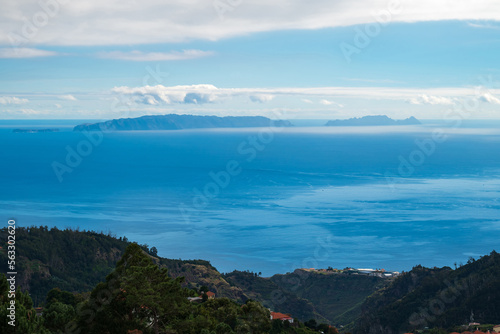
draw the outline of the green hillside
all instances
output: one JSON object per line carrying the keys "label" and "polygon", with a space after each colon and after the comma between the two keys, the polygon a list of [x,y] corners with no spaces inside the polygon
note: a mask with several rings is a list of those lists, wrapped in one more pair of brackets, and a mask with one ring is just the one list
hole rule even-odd
{"label": "green hillside", "polygon": [[227,281],[243,290],[247,296],[260,302],[264,305],[280,312],[289,313],[304,321],[313,318],[319,321],[326,321],[337,326],[349,324],[361,314],[361,305],[366,298],[377,290],[385,286],[390,280],[376,277],[316,272],[310,272],[298,269],[294,272],[282,275],[275,275],[270,278],[263,278],[247,272],[236,271],[225,275]]}
{"label": "green hillside", "polygon": [[169,275],[167,269],[158,265],[154,258],[138,245],[133,243],[128,245],[111,273],[88,294],[75,294],[55,288],[48,293],[43,311],[38,315],[32,304],[32,300],[28,293],[14,290],[5,275],[0,274],[0,315],[5,320],[0,322],[0,333],[46,334],[67,333],[110,334],[241,334],[249,333],[258,334],[312,334],[318,332],[336,334],[336,330],[327,325],[308,327],[297,321],[291,322],[271,319],[271,313],[258,302],[250,300],[243,304],[236,303],[228,298],[210,298],[205,294],[201,301],[193,302],[189,299],[200,293],[182,286],[183,278],[174,278]]}
{"label": "green hillside", "polygon": [[[63,290],[79,292],[89,291],[107,275],[111,272],[124,251],[128,243],[123,240],[99,233],[52,229],[44,227],[16,228],[16,248],[17,284],[23,290],[29,291],[34,302],[38,304],[44,301],[47,294],[52,288],[59,288]],[[7,273],[7,263],[6,244],[7,238],[6,229],[1,229],[0,234],[1,245],[0,260],[0,272]]]}
{"label": "green hillside", "polygon": [[[54,288],[74,292],[82,292],[89,291],[112,271],[126,248],[131,243],[125,238],[116,238],[110,235],[90,231],[60,230],[56,228],[49,229],[45,227],[32,227],[28,228],[17,228],[16,233],[17,271],[18,269],[17,284],[22,290],[29,291],[35,305],[42,304],[48,292]],[[237,288],[229,285],[220,274],[208,261],[200,260],[174,260],[158,257],[155,248],[142,245],[142,249],[146,251],[157,264],[168,269],[171,276],[176,277],[182,276],[186,278],[183,286],[191,288],[198,288],[205,286],[222,297],[228,297],[234,300],[241,301],[246,300],[243,292]],[[0,229],[0,247],[0,272],[7,273],[7,263],[6,244],[7,238],[6,229]]]}
{"label": "green hillside", "polygon": [[467,264],[454,270],[448,267],[431,269],[420,266],[416,266],[410,271],[398,277],[390,286],[377,292],[365,301],[362,307],[362,314],[353,329],[353,333],[388,334],[394,334],[418,330],[426,327],[447,329],[452,330],[455,326],[469,323],[472,319],[480,323],[500,323],[500,255],[494,251],[490,255],[484,256],[477,260],[471,258]]}
{"label": "green hillside", "polygon": [[[314,320],[338,326],[344,325],[343,332],[379,334],[396,334],[434,327],[449,329],[468,322],[472,314],[475,321],[482,323],[500,323],[500,255],[494,252],[477,260],[472,259],[465,265],[454,270],[448,267],[431,269],[418,266],[394,279],[387,279],[329,271],[308,271],[299,269],[291,273],[264,278],[254,273],[236,271],[223,275],[206,260],[176,260],[159,257],[155,247],[139,245],[143,252],[158,268],[167,270],[169,276],[195,295],[199,295],[201,290],[215,292],[218,299],[226,298],[235,303],[247,303],[253,300],[274,311],[289,314],[302,321]],[[16,229],[16,246],[17,284],[22,291],[28,291],[31,298],[19,295],[28,314],[33,299],[34,306],[47,304],[47,294],[55,288],[72,293],[82,293],[70,298],[79,302],[89,297],[89,293],[113,272],[130,243],[126,238],[116,238],[110,235],[88,231],[60,230],[56,228],[32,227]],[[0,272],[7,272],[6,229],[0,229]],[[316,328],[313,322],[308,322],[312,328]],[[41,324],[25,324],[36,327]]]}
{"label": "green hillside", "polygon": [[291,314],[295,317],[302,320],[317,319],[321,321],[329,321],[315,311],[314,306],[308,300],[297,297],[297,295],[284,289],[269,278],[263,278],[248,272],[235,271],[224,276],[229,283],[243,290],[248,298],[259,301],[265,306],[277,312]]}
{"label": "green hillside", "polygon": [[331,323],[338,326],[348,324],[357,318],[361,312],[361,305],[365,299],[379,289],[388,284],[391,280],[382,278],[357,275],[340,274],[317,272],[308,272],[296,269],[294,273],[283,275],[276,275],[271,278],[274,282],[287,292],[292,292],[299,298],[307,300],[315,307],[315,311],[324,318],[328,319]]}
{"label": "green hillside", "polygon": [[[247,272],[234,272],[223,276],[206,260],[176,260],[159,257],[155,248],[142,245],[142,249],[147,252],[153,261],[161,267],[167,268],[171,277],[184,277],[183,286],[194,289],[207,288],[219,297],[226,297],[238,302],[244,302],[250,299],[256,300],[274,311],[291,314],[302,321],[312,319],[333,324],[345,324],[354,320],[359,313],[359,306],[362,301],[382,285],[384,280],[362,276],[310,274],[306,275],[300,271],[285,275],[276,275],[271,278],[263,278]],[[42,304],[48,292],[54,288],[72,292],[84,292],[89,291],[112,271],[126,248],[131,243],[125,238],[116,238],[110,235],[88,231],[60,230],[56,228],[31,227],[16,229],[18,273],[18,286],[25,291],[29,291],[35,305]],[[4,243],[0,253],[0,272],[7,272],[6,246]],[[1,229],[0,240],[6,240],[6,229]]]}

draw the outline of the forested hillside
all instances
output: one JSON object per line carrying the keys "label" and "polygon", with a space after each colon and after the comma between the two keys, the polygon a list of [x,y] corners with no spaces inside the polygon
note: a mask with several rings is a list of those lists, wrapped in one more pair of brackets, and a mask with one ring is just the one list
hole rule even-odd
{"label": "forested hillside", "polygon": [[[359,313],[359,304],[384,283],[382,279],[361,276],[306,274],[300,271],[284,275],[276,275],[271,278],[263,278],[253,273],[236,271],[225,275],[220,274],[208,261],[168,259],[159,257],[155,247],[141,245],[142,249],[148,253],[153,261],[160,266],[168,269],[169,275],[175,278],[184,276],[183,287],[198,289],[205,287],[220,297],[227,297],[237,302],[243,303],[250,299],[258,301],[277,312],[287,313],[303,321],[311,319],[332,324],[346,324],[354,320]],[[72,292],[84,292],[89,291],[112,271],[130,242],[125,238],[116,238],[108,234],[86,231],[62,230],[44,227],[32,227],[16,229],[18,270],[18,284],[21,289],[29,291],[35,305],[42,305],[49,290],[56,288]],[[0,270],[5,273],[7,261],[4,244],[0,256]],[[7,240],[4,228],[0,233],[0,240]]]}
{"label": "forested hillside", "polygon": [[[55,228],[49,229],[45,227],[16,228],[16,244],[18,277],[17,282],[19,287],[30,292],[35,305],[42,304],[48,292],[54,288],[75,292],[82,292],[89,291],[112,271],[130,242],[125,238],[116,238],[108,234],[89,231],[61,230]],[[144,244],[140,247],[148,253],[156,263],[169,269],[170,275],[174,277],[185,276],[184,287],[199,288],[204,285],[219,295],[240,301],[246,300],[242,291],[229,285],[221,276],[219,272],[207,261],[201,260],[177,260],[161,258],[157,256],[156,248]],[[0,251],[0,272],[7,273],[6,240],[6,229],[1,229],[0,234],[0,240],[3,247]]]}
{"label": "forested hillside", "polygon": [[[49,292],[42,315],[37,315],[28,294],[20,291],[16,292],[14,305],[8,282],[4,275],[0,274],[0,315],[5,319],[12,317],[11,323],[5,320],[0,323],[0,333],[14,333],[44,334],[59,333],[118,334],[128,333],[145,334],[234,334],[239,333],[268,334],[311,334],[317,332],[317,328],[312,329],[297,321],[290,322],[270,319],[270,311],[254,300],[239,304],[227,298],[209,299],[206,293],[200,302],[190,302],[189,297],[197,296],[201,292],[182,287],[183,278],[171,278],[166,268],[161,268],[138,244],[129,244],[115,268],[104,281],[96,285],[89,294],[82,295],[54,289]],[[326,325],[321,330],[333,334],[338,332]],[[14,312],[8,309],[13,304]]]}
{"label": "forested hillside", "polygon": [[361,305],[368,296],[389,283],[388,279],[367,276],[312,272],[297,269],[292,273],[275,275],[270,278],[263,278],[250,273],[237,271],[224,275],[227,281],[243,290],[251,298],[259,301],[265,305],[281,312],[289,312],[301,319],[316,319],[320,321],[327,321],[337,326],[350,324],[361,314]]}
{"label": "forested hillside", "polygon": [[[35,304],[43,302],[48,292],[53,288],[59,288],[63,290],[80,292],[89,291],[107,275],[111,272],[123,253],[128,243],[124,240],[100,233],[65,230],[60,230],[56,228],[49,229],[45,227],[16,228],[16,246],[17,284],[23,290],[29,291]],[[0,234],[2,250],[0,254],[0,272],[7,272],[6,244],[7,238],[6,229],[1,229]]]}
{"label": "forested hillside", "polygon": [[472,321],[489,324],[500,323],[500,255],[494,251],[490,255],[484,256],[477,260],[471,258],[467,264],[454,270],[448,267],[431,269],[416,265],[411,271],[400,276],[388,287],[379,291],[365,301],[362,307],[362,314],[354,329],[354,333],[387,334],[394,334],[418,330],[426,327],[448,329],[450,333],[454,327],[458,325],[467,324]]}
{"label": "forested hillside", "polygon": [[[219,308],[239,309],[240,305],[256,301],[255,307],[289,314],[307,324],[311,328],[319,330],[313,320],[343,327],[342,332],[378,334],[393,334],[416,331],[426,327],[450,330],[473,319],[481,323],[500,323],[500,255],[494,252],[477,260],[471,259],[467,264],[454,269],[448,267],[431,269],[418,266],[394,279],[384,279],[376,277],[301,270],[265,278],[255,273],[236,271],[223,275],[206,260],[175,260],[158,257],[156,248],[145,245],[136,245],[143,257],[161,271],[161,276],[177,283],[182,294],[195,295],[208,290],[216,293],[217,302],[210,301],[212,311],[203,310],[203,317]],[[77,306],[89,301],[102,284],[109,284],[109,275],[120,268],[120,260],[131,243],[126,239],[96,232],[52,229],[46,227],[16,228],[16,259],[18,288],[30,294],[18,293],[19,313],[29,315],[34,306],[43,306],[52,312],[46,314],[54,329],[60,325],[61,319],[76,319],[74,312]],[[0,231],[0,270],[7,273],[6,228]],[[27,328],[43,328],[43,324],[30,318],[23,326]],[[66,305],[51,306],[53,298]],[[189,309],[194,318],[199,315],[197,310]],[[236,323],[228,323],[232,330],[236,330]],[[215,330],[216,322],[212,321],[209,327]]]}
{"label": "forested hillside", "polygon": [[303,320],[314,319],[328,321],[316,311],[314,305],[308,300],[300,298],[294,293],[288,292],[273,281],[272,279],[260,277],[253,273],[247,272],[236,271],[224,275],[225,279],[231,284],[239,288],[244,291],[247,297],[260,302],[265,306],[279,312],[292,314],[293,316]]}

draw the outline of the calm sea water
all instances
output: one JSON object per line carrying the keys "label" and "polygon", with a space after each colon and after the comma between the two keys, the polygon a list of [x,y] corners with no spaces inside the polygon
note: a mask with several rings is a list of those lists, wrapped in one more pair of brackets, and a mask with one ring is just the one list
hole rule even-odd
{"label": "calm sea water", "polygon": [[[219,270],[225,272],[235,269],[261,271],[266,275],[290,271],[299,267],[365,267],[407,270],[414,265],[440,266],[467,261],[468,257],[487,254],[497,247],[500,234],[500,122],[469,122],[457,129],[443,122],[414,127],[375,127],[352,128],[298,127],[286,129],[250,129],[114,132],[88,138],[84,134],[72,132],[70,127],[82,121],[0,121],[0,216],[6,225],[8,218],[15,218],[19,226],[44,225],[106,231],[157,247],[161,256],[186,259],[199,258],[210,260]],[[62,131],[51,133],[12,133],[13,128],[42,128],[57,127]],[[446,138],[433,136],[432,131],[445,130]]]}

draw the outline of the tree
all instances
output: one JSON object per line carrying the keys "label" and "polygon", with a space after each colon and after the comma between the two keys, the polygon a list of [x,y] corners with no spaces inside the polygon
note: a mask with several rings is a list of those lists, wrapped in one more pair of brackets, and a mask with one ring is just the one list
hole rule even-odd
{"label": "tree", "polygon": [[167,324],[179,311],[177,306],[188,303],[180,285],[181,280],[174,280],[169,277],[165,268],[161,269],[155,264],[151,264],[146,266],[132,266],[124,277],[120,287],[124,292],[126,306],[132,309],[136,315],[146,322],[150,319],[152,328],[154,329],[155,334],[159,333],[160,320],[162,319]]}
{"label": "tree", "polygon": [[221,322],[223,323],[220,323],[216,326],[215,331],[216,334],[233,334],[234,332],[228,324]]}
{"label": "tree", "polygon": [[282,334],[284,331],[284,326],[283,321],[282,321],[278,319],[274,319],[271,323],[271,329],[269,333],[272,334]]}
{"label": "tree", "polygon": [[[0,316],[2,320],[0,323],[0,333],[6,333],[4,334],[15,333],[46,334],[50,334],[50,332],[44,327],[42,318],[36,316],[36,312],[33,306],[32,300],[28,293],[17,290],[15,294],[15,304],[11,303],[14,299],[9,297],[9,285],[6,276],[0,273]],[[12,312],[8,309],[12,304],[15,309],[15,326],[9,325],[8,321],[12,320],[7,317]]]}
{"label": "tree", "polygon": [[76,307],[77,303],[82,301],[81,299],[81,295],[76,295],[67,291],[62,291],[58,288],[53,288],[55,289],[50,290],[46,298],[46,308],[49,308],[52,303],[59,302]]}
{"label": "tree", "polygon": [[241,307],[241,311],[243,312],[242,316],[244,323],[242,327],[250,333],[260,334],[268,333],[271,327],[271,323],[269,310],[265,308],[259,303],[254,301],[249,300]]}
{"label": "tree", "polygon": [[157,248],[153,246],[152,248],[151,246],[150,253],[152,256],[156,257],[158,256],[158,252]]}
{"label": "tree", "polygon": [[70,323],[74,319],[76,315],[75,309],[70,305],[59,302],[52,302],[50,306],[45,309],[43,313],[43,317],[45,321],[45,327],[53,332],[63,331],[66,325]]}
{"label": "tree", "polygon": [[307,321],[303,324],[307,327],[311,329],[316,330],[317,328],[317,323],[315,319],[311,319]]}
{"label": "tree", "polygon": [[321,323],[323,324],[318,325],[316,329],[326,334],[338,334],[338,332],[336,328],[331,326],[327,324]]}
{"label": "tree", "polygon": [[85,310],[96,311],[95,318],[86,319],[88,333],[120,333],[135,329],[146,331],[152,329],[155,334],[160,333],[160,329],[173,325],[174,319],[186,317],[189,313],[190,302],[186,299],[189,293],[181,287],[182,278],[173,279],[168,276],[166,268],[159,268],[145,252],[136,244],[130,244],[126,249],[121,259],[117,264],[116,269],[106,278],[106,282],[98,285],[92,292],[90,300],[85,306]]}

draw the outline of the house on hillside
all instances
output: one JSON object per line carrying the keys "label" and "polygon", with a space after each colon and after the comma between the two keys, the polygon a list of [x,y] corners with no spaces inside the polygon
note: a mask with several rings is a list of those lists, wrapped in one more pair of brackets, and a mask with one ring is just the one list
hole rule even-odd
{"label": "house on hillside", "polygon": [[396,271],[387,271],[383,273],[383,276],[386,277],[395,277],[400,275],[400,273]]}
{"label": "house on hillside", "polygon": [[494,327],[493,330],[494,332],[499,333],[500,333],[500,325],[498,325]]}
{"label": "house on hillside", "polygon": [[[187,299],[191,302],[202,302],[203,300],[203,294],[197,297],[188,297]],[[206,294],[208,298],[206,299],[214,299],[216,295],[214,292],[208,291]]]}
{"label": "house on hillside", "polygon": [[272,320],[276,320],[287,321],[291,323],[294,321],[291,315],[289,314],[285,314],[277,312],[272,312],[271,310],[270,315],[270,319]]}

